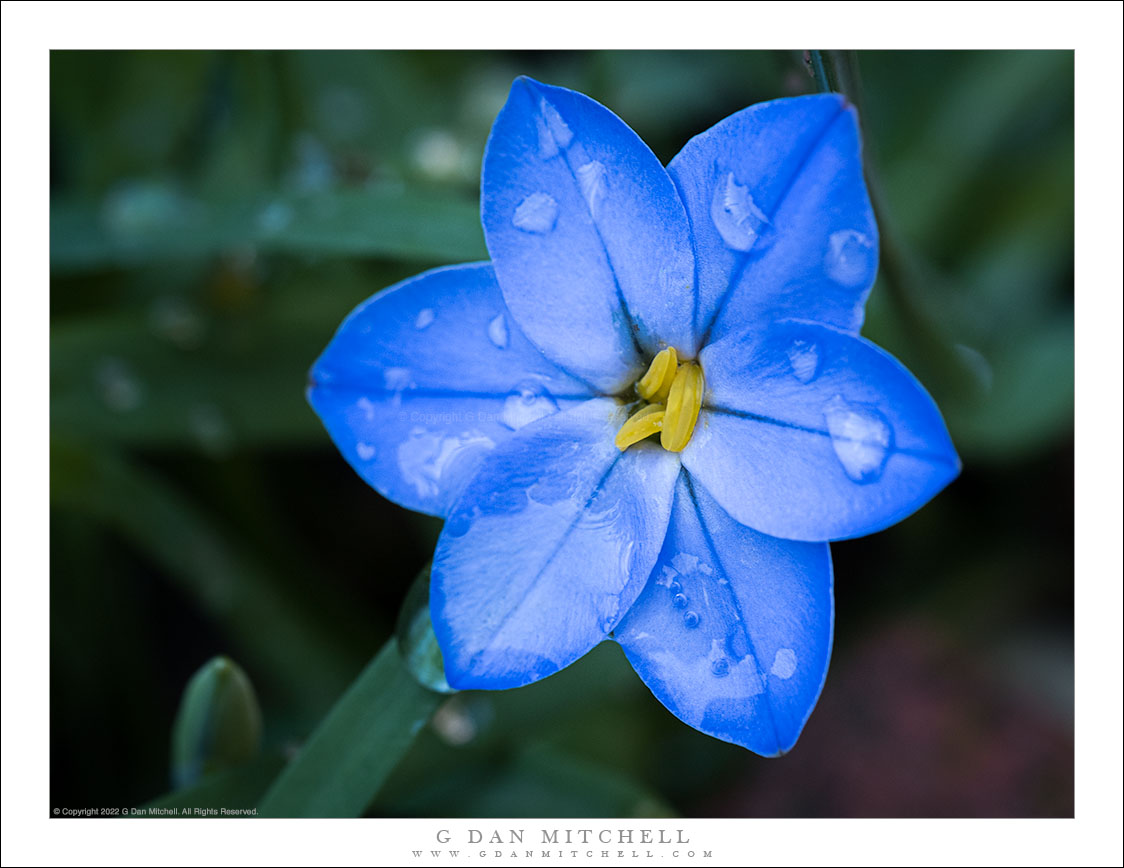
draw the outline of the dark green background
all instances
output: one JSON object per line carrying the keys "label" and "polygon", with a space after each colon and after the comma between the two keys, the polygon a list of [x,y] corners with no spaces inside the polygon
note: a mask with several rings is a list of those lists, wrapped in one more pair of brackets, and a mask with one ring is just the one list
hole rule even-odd
{"label": "dark green background", "polygon": [[[440,523],[393,506],[363,484],[337,454],[303,398],[306,370],[347,312],[369,294],[430,266],[486,257],[477,212],[479,163],[490,124],[518,73],[578,89],[612,108],[667,162],[688,139],[746,104],[815,89],[798,52],[356,53],[52,52],[51,59],[51,797],[53,805],[136,805],[168,791],[171,727],[184,684],[207,659],[224,652],[243,666],[261,699],[266,757],[289,755],[387,638],[409,583],[431,554]],[[462,693],[443,707],[370,808],[371,815],[558,816],[1014,816],[1073,815],[1073,54],[1068,52],[877,52],[858,55],[868,165],[883,196],[883,266],[863,331],[915,370],[941,406],[965,465],[962,477],[915,516],[876,537],[834,545],[837,604],[834,660],[821,701],[792,754],[770,761],[696,733],[664,712],[611,644],[543,683],[503,694]]]}

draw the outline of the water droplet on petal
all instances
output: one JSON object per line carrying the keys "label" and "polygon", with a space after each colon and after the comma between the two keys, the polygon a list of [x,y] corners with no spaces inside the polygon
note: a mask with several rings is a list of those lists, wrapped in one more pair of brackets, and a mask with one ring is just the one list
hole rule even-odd
{"label": "water droplet on petal", "polygon": [[748,187],[738,184],[732,172],[728,173],[725,178],[718,181],[714,191],[711,207],[711,216],[716,228],[726,244],[736,251],[747,252],[756,246],[760,252],[770,244],[776,233],[764,212],[757,206],[750,193]]}
{"label": "water droplet on petal", "polygon": [[802,383],[810,383],[816,376],[818,372],[819,358],[817,347],[814,343],[802,340],[796,340],[789,349],[787,353],[794,376]]}
{"label": "water droplet on petal", "polygon": [[685,627],[692,629],[697,628],[700,623],[700,617],[695,611],[689,611],[684,614],[683,621]]}
{"label": "water droplet on petal", "polygon": [[503,313],[501,313],[489,322],[487,329],[488,336],[493,345],[500,349],[506,348],[508,341],[508,331],[506,319]]}
{"label": "water droplet on petal", "polygon": [[793,649],[783,648],[777,651],[770,671],[772,675],[782,679],[788,679],[793,675],[796,669],[797,659]]}
{"label": "water droplet on petal", "polygon": [[681,584],[676,581],[671,581],[667,586],[669,591],[673,596],[681,593],[682,589]]}
{"label": "water droplet on petal", "polygon": [[828,248],[824,260],[824,267],[829,277],[834,281],[846,287],[855,287],[865,284],[873,278],[876,266],[877,250],[872,240],[867,236],[855,230],[844,230],[833,233],[828,240]]}
{"label": "water droplet on petal", "polygon": [[367,421],[373,421],[375,417],[375,406],[373,402],[366,397],[360,397],[356,403],[356,407],[362,411]]}
{"label": "water droplet on petal", "polygon": [[425,308],[420,311],[416,319],[415,324],[416,329],[423,330],[433,323],[436,317],[435,311],[430,308]]}
{"label": "water droplet on petal", "polygon": [[682,594],[676,594],[672,599],[672,604],[677,608],[685,608],[688,604],[688,598]]}
{"label": "water droplet on petal", "polygon": [[543,192],[536,192],[523,199],[516,209],[512,218],[512,222],[515,227],[526,232],[536,234],[545,234],[550,232],[554,227],[558,214],[558,205],[554,198]]}
{"label": "water droplet on petal", "polygon": [[561,149],[568,147],[573,137],[572,131],[561,117],[556,108],[543,98],[540,103],[540,115],[536,117],[536,124],[539,142],[539,154],[542,159],[549,159],[557,155]]}
{"label": "water droplet on petal", "polygon": [[447,472],[462,459],[467,459],[494,448],[495,442],[477,431],[472,431],[446,436],[419,427],[411,430],[409,437],[398,446],[396,455],[399,469],[403,479],[415,488],[420,497],[431,500],[441,493],[441,482]]}
{"label": "water droplet on petal", "polygon": [[823,411],[834,450],[844,470],[850,479],[859,483],[869,483],[881,477],[890,450],[892,439],[892,429],[882,414],[870,407],[852,404],[837,395],[826,404]]}
{"label": "water droplet on petal", "polygon": [[371,444],[364,442],[358,442],[356,449],[358,457],[364,461],[370,461],[376,456],[376,448]]}
{"label": "water droplet on petal", "polygon": [[597,161],[592,161],[578,168],[576,172],[579,187],[593,217],[597,218],[600,204],[605,194],[605,170],[603,164]]}
{"label": "water droplet on petal", "polygon": [[545,388],[538,384],[523,384],[505,400],[501,420],[505,426],[513,430],[517,430],[539,419],[552,414],[558,410],[558,406]]}
{"label": "water droplet on petal", "polygon": [[725,677],[729,674],[730,666],[728,659],[721,657],[711,661],[711,670],[713,675],[720,678]]}
{"label": "water droplet on petal", "polygon": [[392,404],[396,408],[401,405],[402,392],[414,386],[410,369],[399,367],[389,367],[384,372],[384,383],[386,390],[393,393]]}

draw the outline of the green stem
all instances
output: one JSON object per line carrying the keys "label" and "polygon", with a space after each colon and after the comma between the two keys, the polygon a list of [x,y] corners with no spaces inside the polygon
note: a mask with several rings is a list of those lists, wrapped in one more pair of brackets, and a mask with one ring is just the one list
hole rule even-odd
{"label": "green stem", "polygon": [[395,639],[390,639],[324,719],[294,761],[278,777],[259,805],[261,815],[276,817],[360,817],[412,743],[415,736],[444,698],[420,686],[402,665]]}
{"label": "green stem", "polygon": [[[976,379],[962,358],[954,351],[952,338],[923,300],[921,269],[889,217],[886,197],[871,144],[867,142],[864,155],[865,175],[877,224],[880,230],[881,276],[896,313],[912,340],[911,367],[936,393],[963,396],[976,390]],[[861,82],[857,54],[853,51],[824,51],[812,50],[807,52],[805,61],[820,92],[836,92],[845,96],[858,110],[860,118],[864,117]]]}
{"label": "green stem", "polygon": [[817,50],[806,51],[805,62],[816,83],[817,89],[822,93],[835,92],[836,86],[830,75],[824,56],[827,53]]}

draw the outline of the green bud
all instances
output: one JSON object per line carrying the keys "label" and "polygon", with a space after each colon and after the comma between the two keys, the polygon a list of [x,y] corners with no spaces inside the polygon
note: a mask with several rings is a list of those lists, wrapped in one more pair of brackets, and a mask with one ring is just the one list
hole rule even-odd
{"label": "green bud", "polygon": [[228,658],[218,655],[199,669],[186,685],[173,728],[171,765],[173,786],[178,789],[195,783],[206,774],[238,765],[254,757],[258,753],[261,737],[261,713],[253,687],[243,670]]}

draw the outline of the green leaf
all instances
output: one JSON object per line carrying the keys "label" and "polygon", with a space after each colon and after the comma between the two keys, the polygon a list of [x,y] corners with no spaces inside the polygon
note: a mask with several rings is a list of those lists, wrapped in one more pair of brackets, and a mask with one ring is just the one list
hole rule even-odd
{"label": "green leaf", "polygon": [[233,199],[197,197],[169,179],[121,184],[100,201],[56,199],[50,205],[50,263],[54,273],[70,273],[115,267],[129,267],[207,257],[252,246],[262,251],[314,255],[384,257],[439,263],[479,260],[487,257],[476,201],[439,191],[410,190],[398,185],[308,193],[289,193]]}
{"label": "green leaf", "polygon": [[161,573],[174,581],[187,598],[222,628],[237,646],[238,654],[260,672],[280,675],[272,687],[312,714],[329,704],[344,684],[352,663],[350,655],[342,652],[337,637],[353,630],[353,620],[340,617],[325,623],[314,617],[316,610],[287,593],[271,574],[211,523],[207,516],[155,475],[108,452],[93,452],[56,435],[51,442],[51,506],[71,509],[96,518],[113,528],[163,568]]}
{"label": "green leaf", "polygon": [[887,192],[904,236],[922,239],[956,226],[962,218],[981,206],[973,193],[983,177],[1011,158],[1004,139],[1018,132],[1019,125],[1049,105],[1072,95],[1074,55],[1072,51],[991,51],[959,55],[960,63],[944,78],[936,107],[912,131],[912,142],[886,170]]}
{"label": "green leaf", "polygon": [[441,700],[441,696],[420,686],[403,666],[394,640],[386,644],[332,709],[291,764],[281,774],[260,803],[261,815],[276,817],[360,817]]}
{"label": "green leaf", "polygon": [[165,335],[166,327],[158,321],[165,313],[155,304],[150,315],[134,312],[79,318],[53,326],[51,345],[51,421],[53,430],[148,447],[184,447],[215,456],[252,445],[287,445],[325,442],[322,428],[303,397],[307,369],[331,333],[331,325],[318,330],[307,325],[277,322],[265,314],[246,321],[230,318],[223,321],[192,313],[194,325],[172,323],[170,328],[195,331],[189,343]]}
{"label": "green leaf", "polygon": [[226,657],[219,656],[211,659],[195,673],[186,686],[173,728],[172,745],[172,778],[175,788],[181,788],[194,784],[204,775],[237,766],[254,757],[259,750],[262,726],[260,708],[251,682],[241,667]]}
{"label": "green leaf", "polygon": [[392,809],[396,812],[413,816],[467,816],[487,818],[572,817],[590,818],[629,817],[672,817],[676,814],[660,797],[644,786],[625,775],[550,747],[537,745],[499,762],[480,760],[474,764],[449,773],[434,775],[412,792],[399,794]]}
{"label": "green leaf", "polygon": [[250,761],[236,767],[208,774],[191,786],[165,794],[141,806],[140,811],[131,815],[153,818],[167,815],[161,812],[175,810],[178,817],[223,817],[221,810],[253,810],[258,801],[284,765],[281,755],[271,753],[261,755]]}
{"label": "green leaf", "polygon": [[1074,419],[1075,380],[1073,319],[1063,318],[1049,323],[1037,331],[999,345],[989,359],[993,380],[985,396],[972,403],[951,403],[947,409],[950,429],[957,443],[962,443],[965,449],[995,460],[1010,462],[1025,458],[1037,448],[1056,442],[1071,433]]}

